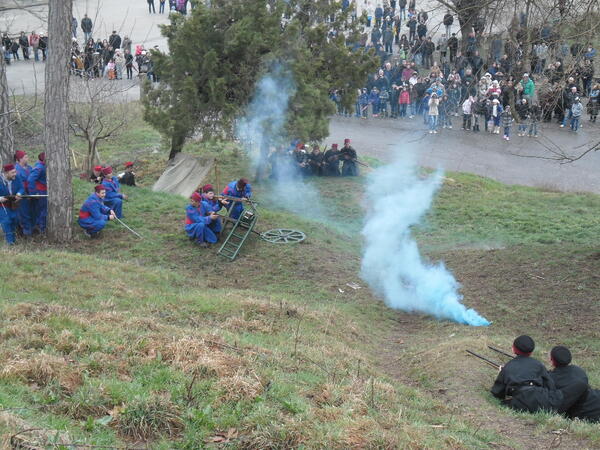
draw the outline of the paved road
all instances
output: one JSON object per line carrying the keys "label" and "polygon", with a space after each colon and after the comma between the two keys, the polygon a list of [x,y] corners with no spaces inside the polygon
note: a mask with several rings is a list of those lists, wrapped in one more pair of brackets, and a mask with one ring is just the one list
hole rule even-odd
{"label": "paved road", "polygon": [[[105,39],[116,29],[122,37],[127,35],[133,40],[134,44],[142,44],[148,49],[158,44],[161,49],[166,49],[166,40],[161,36],[158,25],[168,23],[168,15],[149,14],[146,0],[74,0],[73,14],[80,22],[83,15],[87,13],[94,23],[93,38]],[[36,91],[40,93],[44,91],[44,62],[34,63],[33,56],[30,61],[18,61],[10,65],[7,69],[7,75],[9,86],[17,95],[33,95]],[[24,31],[29,34],[33,30],[47,30],[47,25],[44,20],[47,15],[45,6],[33,9],[34,14],[24,11],[14,11],[4,14],[0,17],[0,31],[9,30],[11,35]],[[133,100],[139,98],[139,91],[135,89],[127,92],[128,98]],[[77,36],[80,44],[83,44],[83,33],[79,27]],[[156,6],[158,12],[158,0]],[[122,84],[128,84],[124,80]]]}
{"label": "paved road", "polygon": [[[600,125],[584,121],[584,128],[575,134],[555,124],[543,124],[539,139],[513,136],[508,143],[497,135],[493,136],[483,132],[478,133],[466,132],[460,129],[459,118],[455,118],[455,128],[451,130],[442,130],[436,135],[427,134],[420,118],[398,120],[338,118],[331,120],[329,144],[335,142],[342,144],[344,138],[351,138],[353,146],[360,153],[375,157],[383,161],[393,161],[395,153],[413,150],[417,152],[420,164],[434,168],[440,167],[449,171],[467,172],[488,177],[509,184],[517,184],[571,192],[591,192],[600,193],[600,152],[591,153],[581,160],[567,164],[536,158],[527,158],[519,155],[546,157],[551,155],[544,147],[554,143],[570,154],[578,154],[582,151],[576,147],[600,141]],[[513,133],[517,134],[514,126]]]}

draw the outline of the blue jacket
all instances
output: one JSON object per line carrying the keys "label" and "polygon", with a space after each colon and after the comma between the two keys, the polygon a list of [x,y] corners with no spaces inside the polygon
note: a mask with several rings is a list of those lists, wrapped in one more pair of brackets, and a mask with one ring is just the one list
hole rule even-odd
{"label": "blue jacket", "polygon": [[120,191],[120,184],[117,177],[112,177],[111,180],[103,179],[101,184],[106,187],[106,192],[105,201],[110,201],[116,198],[123,198],[123,194]]}
{"label": "blue jacket", "polygon": [[206,225],[210,224],[212,219],[206,215],[207,210],[202,201],[201,206],[196,207],[191,204],[187,204],[186,210],[185,231],[192,231],[196,224],[201,224]]}
{"label": "blue jacket", "polygon": [[203,209],[205,209],[208,213],[213,212],[217,212],[222,209],[222,204],[216,199],[210,200],[207,198],[203,197],[202,202]]}
{"label": "blue jacket", "polygon": [[47,192],[46,167],[44,163],[38,160],[31,171],[27,180],[27,184],[29,193],[34,194],[44,194]]}
{"label": "blue jacket", "polygon": [[247,183],[243,190],[238,190],[237,185],[237,180],[233,180],[235,181],[230,182],[223,191],[223,195],[240,198],[244,197],[249,198],[252,196],[252,192],[251,185]]}
{"label": "blue jacket", "polygon": [[379,100],[380,100],[378,92],[372,91],[371,92],[369,95],[369,103],[371,103],[377,105],[379,104]]}
{"label": "blue jacket", "polygon": [[96,193],[92,193],[85,201],[79,211],[79,224],[84,227],[102,228],[109,219],[110,212],[110,208],[104,205],[103,201]]}
{"label": "blue jacket", "polygon": [[14,164],[17,171],[17,176],[20,180],[23,185],[24,191],[26,193],[28,193],[28,179],[32,169],[29,165],[24,166],[24,167],[18,164]]}
{"label": "blue jacket", "polygon": [[[21,180],[17,177],[11,181],[7,180],[3,175],[0,175],[0,197],[19,194],[22,195],[25,193]],[[18,209],[17,203],[13,201],[8,202],[0,203],[0,217],[4,215],[9,211],[6,210],[15,211]]]}

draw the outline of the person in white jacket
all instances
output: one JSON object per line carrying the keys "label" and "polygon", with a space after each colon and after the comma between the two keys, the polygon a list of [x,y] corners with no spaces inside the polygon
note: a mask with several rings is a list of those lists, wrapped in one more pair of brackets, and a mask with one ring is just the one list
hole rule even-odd
{"label": "person in white jacket", "polygon": [[472,111],[474,100],[472,96],[470,96],[462,103],[463,117],[463,123],[462,130],[471,130],[472,115]]}

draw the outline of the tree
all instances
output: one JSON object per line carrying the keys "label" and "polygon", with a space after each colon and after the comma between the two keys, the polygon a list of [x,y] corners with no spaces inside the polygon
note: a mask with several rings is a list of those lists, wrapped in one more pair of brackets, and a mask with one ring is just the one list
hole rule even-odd
{"label": "tree", "polygon": [[[148,83],[144,97],[145,119],[171,142],[170,158],[180,151],[187,138],[199,132],[204,138],[214,135],[232,137],[235,120],[252,97],[256,82],[275,59],[292,69],[296,89],[286,127],[290,135],[306,139],[321,139],[327,135],[327,119],[334,109],[329,97],[329,88],[342,86],[352,93],[364,83],[368,71],[375,68],[374,54],[352,51],[346,44],[345,35],[353,35],[355,30],[347,21],[349,10],[342,14],[340,3],[324,0],[295,0],[266,2],[262,0],[220,0],[212,2],[212,7],[198,5],[189,18],[172,15],[170,24],[162,27],[162,32],[169,40],[169,54],[153,52],[154,69],[162,82],[153,86]],[[284,11],[289,19],[282,20]]]}
{"label": "tree", "polygon": [[83,167],[85,171],[90,172],[93,166],[99,162],[98,144],[102,141],[118,136],[129,123],[130,109],[124,94],[130,87],[123,88],[120,84],[104,79],[94,79],[84,78],[71,83],[70,90],[69,113],[69,125],[74,135],[82,138],[87,142],[88,148]]}
{"label": "tree", "polygon": [[6,66],[3,53],[0,57],[0,160],[4,165],[12,161],[14,150],[13,146],[14,144],[13,132],[11,120],[11,113],[9,89],[6,74]]}
{"label": "tree", "polygon": [[69,136],[68,84],[69,76],[67,64],[70,58],[71,46],[70,26],[72,17],[72,0],[49,0],[48,25],[49,39],[52,44],[52,48],[48,55],[45,74],[45,133],[48,191],[48,232],[51,239],[57,242],[64,242],[70,240],[72,236],[72,218],[73,198],[70,165]]}

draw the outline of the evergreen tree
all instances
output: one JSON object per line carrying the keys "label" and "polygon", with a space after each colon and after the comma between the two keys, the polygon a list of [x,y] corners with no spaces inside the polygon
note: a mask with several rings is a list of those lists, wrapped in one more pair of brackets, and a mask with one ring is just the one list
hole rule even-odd
{"label": "evergreen tree", "polygon": [[[152,51],[154,69],[162,82],[156,85],[147,84],[144,98],[145,119],[171,141],[171,157],[181,150],[187,138],[199,132],[203,137],[218,136],[232,137],[235,120],[252,97],[256,83],[271,61],[278,60],[292,69],[296,86],[295,96],[290,103],[291,107],[286,128],[289,135],[306,140],[324,138],[328,132],[328,116],[335,111],[328,94],[331,88],[341,88],[352,94],[364,83],[367,73],[375,68],[376,57],[369,53],[352,51],[346,44],[346,37],[357,35],[356,25],[348,25],[348,12],[342,14],[341,3],[327,0],[297,0],[279,1],[249,0],[215,0],[210,7],[199,4],[189,17],[171,15],[171,23],[162,27],[162,33],[168,38],[169,54]],[[349,104],[355,100],[349,94],[344,100]]]}

